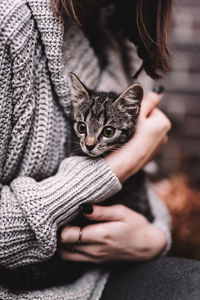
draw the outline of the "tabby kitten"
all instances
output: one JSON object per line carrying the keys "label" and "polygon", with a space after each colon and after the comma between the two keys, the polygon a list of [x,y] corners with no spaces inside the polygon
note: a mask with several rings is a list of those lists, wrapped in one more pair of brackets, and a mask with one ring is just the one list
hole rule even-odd
{"label": "tabby kitten", "polygon": [[[86,88],[76,75],[70,74],[71,95],[73,106],[73,126],[76,136],[74,149],[76,149],[75,154],[76,154],[78,144],[80,151],[84,154],[94,158],[103,156],[107,153],[113,151],[123,145],[134,135],[137,121],[143,96],[143,90],[141,84],[134,84],[130,86],[120,95],[114,93],[96,92],[90,90]],[[148,200],[146,188],[146,178],[143,170],[141,170],[125,182],[121,191],[108,200],[105,201],[100,205],[122,204],[142,214],[151,222],[153,221],[153,217]],[[87,224],[86,220],[80,216],[76,221],[77,226],[81,222],[83,226]]]}
{"label": "tabby kitten", "polygon": [[91,157],[96,157],[101,156],[108,152],[117,148],[128,141],[135,133],[135,127],[140,108],[140,106],[143,96],[143,90],[140,84],[134,84],[129,87],[119,96],[114,93],[96,92],[87,89],[74,74],[70,74],[71,89],[71,95],[73,106],[73,125],[82,153],[89,155]]}
{"label": "tabby kitten", "polygon": [[[120,95],[113,93],[95,92],[86,88],[74,74],[70,74],[69,78],[72,103],[73,108],[72,123],[76,138],[73,155],[87,155],[95,159],[103,156],[107,153],[116,149],[128,141],[134,135],[138,116],[143,95],[143,88],[138,84],[134,84],[130,86]],[[68,282],[72,282],[76,279],[87,269],[94,266],[90,263],[79,263],[62,261],[56,254],[49,261],[17,268],[11,271],[3,267],[0,270],[0,282],[12,290],[30,290],[41,289],[57,285]],[[122,190],[111,198],[100,204],[103,205],[122,204],[136,211],[142,213],[152,223],[153,217],[148,200],[146,188],[146,179],[143,171],[140,171],[124,183]],[[73,225],[84,226],[90,223],[81,213],[72,223]]]}

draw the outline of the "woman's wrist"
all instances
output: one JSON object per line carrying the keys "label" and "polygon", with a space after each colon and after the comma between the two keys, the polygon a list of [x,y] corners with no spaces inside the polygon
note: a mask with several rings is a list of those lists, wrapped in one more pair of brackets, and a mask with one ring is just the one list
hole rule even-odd
{"label": "woman's wrist", "polygon": [[134,168],[132,159],[130,162],[129,157],[122,157],[121,153],[116,153],[116,155],[107,156],[105,159],[107,163],[108,163],[115,174],[121,183],[125,182],[127,179],[135,173],[137,172],[137,167],[135,166]]}
{"label": "woman's wrist", "polygon": [[115,174],[118,178],[121,183],[125,182],[127,179],[133,175],[143,167],[146,160],[146,154],[140,146],[141,145],[145,143],[143,141],[139,142],[137,138],[137,142],[136,140],[131,140],[123,147],[115,152],[110,154],[106,157],[105,158],[106,162],[108,163]]}

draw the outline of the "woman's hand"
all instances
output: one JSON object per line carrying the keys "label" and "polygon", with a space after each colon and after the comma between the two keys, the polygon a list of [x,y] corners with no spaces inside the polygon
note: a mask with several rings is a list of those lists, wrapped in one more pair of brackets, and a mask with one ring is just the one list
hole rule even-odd
{"label": "woman's hand", "polygon": [[108,207],[94,205],[93,208],[93,213],[85,215],[89,220],[104,222],[90,225],[83,228],[81,243],[77,243],[78,239],[79,239],[80,227],[72,226],[66,226],[61,233],[61,244],[62,248],[59,253],[62,259],[74,261],[85,261],[99,263],[117,261],[138,261],[151,259],[159,254],[163,250],[166,245],[166,240],[164,233],[149,223],[145,217],[122,205],[115,205]]}
{"label": "woman's hand", "polygon": [[152,158],[159,150],[162,145],[167,141],[167,134],[171,127],[171,123],[164,113],[160,110],[157,107],[162,97],[162,95],[153,92],[149,92],[145,97],[142,102],[136,133],[132,139],[122,147],[118,150],[108,155],[105,159],[111,167],[118,178],[122,183],[126,180],[147,164]]}

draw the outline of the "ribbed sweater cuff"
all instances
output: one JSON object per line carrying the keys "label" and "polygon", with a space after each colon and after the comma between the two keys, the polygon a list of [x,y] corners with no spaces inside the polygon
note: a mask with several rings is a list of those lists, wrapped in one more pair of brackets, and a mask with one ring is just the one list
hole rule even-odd
{"label": "ribbed sweater cuff", "polygon": [[171,247],[172,241],[171,235],[170,231],[165,227],[167,226],[162,226],[164,225],[159,222],[155,222],[153,225],[162,231],[163,231],[164,234],[166,238],[166,245],[162,252],[160,254],[161,257],[166,255],[169,251]]}
{"label": "ribbed sweater cuff", "polygon": [[171,246],[172,239],[171,238],[171,220],[169,212],[166,206],[163,202],[158,196],[155,192],[152,184],[148,183],[148,189],[147,187],[148,196],[153,215],[154,215],[155,219],[153,223],[154,226],[161,230],[164,234],[166,238],[166,245],[162,252],[161,251],[160,256],[163,256],[167,254]]}
{"label": "ribbed sweater cuff", "polygon": [[11,186],[18,200],[24,215],[26,218],[35,235],[41,250],[40,254],[44,257],[49,257],[56,248],[56,233],[58,226],[64,223],[69,223],[72,218],[78,213],[80,204],[87,202],[100,202],[108,198],[121,189],[121,185],[119,181],[112,171],[109,165],[102,159],[95,159],[95,160],[85,157],[75,156],[64,159],[60,165],[58,172],[53,176],[39,182],[29,177],[22,177],[14,180]]}

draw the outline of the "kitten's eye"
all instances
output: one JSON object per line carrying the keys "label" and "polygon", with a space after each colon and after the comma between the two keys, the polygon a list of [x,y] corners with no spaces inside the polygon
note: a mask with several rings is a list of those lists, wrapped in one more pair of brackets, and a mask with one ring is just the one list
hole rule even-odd
{"label": "kitten's eye", "polygon": [[105,126],[107,127],[104,127],[102,134],[106,137],[108,138],[113,137],[113,136],[115,132],[115,128],[114,128],[110,126]]}
{"label": "kitten's eye", "polygon": [[82,134],[86,133],[86,124],[82,122],[79,122],[77,125],[77,129],[80,134]]}

